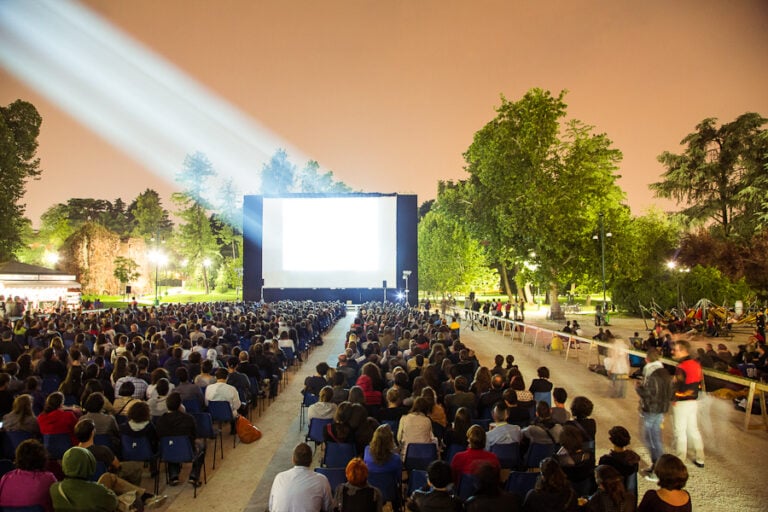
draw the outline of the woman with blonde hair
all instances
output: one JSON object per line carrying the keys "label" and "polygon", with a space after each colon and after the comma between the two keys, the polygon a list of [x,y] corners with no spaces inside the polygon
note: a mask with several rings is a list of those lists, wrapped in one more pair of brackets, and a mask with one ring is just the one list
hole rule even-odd
{"label": "woman with blonde hair", "polygon": [[33,401],[31,395],[27,394],[22,394],[15,398],[11,412],[3,416],[3,429],[7,431],[19,431],[28,432],[34,434],[39,434],[39,426],[33,411],[32,406]]}
{"label": "woman with blonde hair", "polygon": [[470,391],[474,393],[478,397],[482,394],[490,390],[491,386],[492,375],[489,369],[485,366],[481,366],[476,370],[473,381],[470,387]]}
{"label": "woman with blonde hair", "polygon": [[364,448],[364,460],[368,467],[370,472],[390,472],[398,474],[402,471],[402,463],[401,458],[396,449],[393,432],[388,424],[381,424],[374,432],[373,437],[369,445]]}

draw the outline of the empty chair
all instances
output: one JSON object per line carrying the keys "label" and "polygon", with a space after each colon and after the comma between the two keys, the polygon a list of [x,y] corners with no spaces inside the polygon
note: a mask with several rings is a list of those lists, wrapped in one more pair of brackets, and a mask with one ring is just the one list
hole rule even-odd
{"label": "empty chair", "polygon": [[438,459],[437,446],[433,443],[410,443],[407,447],[404,465],[405,469],[409,471],[415,469],[419,469],[426,470],[429,464],[433,461]]}
{"label": "empty chair", "polygon": [[509,492],[519,493],[521,496],[525,496],[527,492],[534,488],[538,477],[541,474],[537,472],[531,472],[511,471],[508,477],[504,488]]}
{"label": "empty chair", "polygon": [[51,458],[54,459],[60,460],[68,449],[72,447],[72,443],[69,434],[45,434],[43,437],[43,443]]}
{"label": "empty chair", "polygon": [[356,448],[354,444],[350,443],[337,443],[329,442],[325,444],[325,453],[323,459],[323,466],[328,467],[332,467],[345,468],[348,462],[356,456]]}
{"label": "empty chair", "polygon": [[199,475],[195,475],[195,467],[201,464],[203,472],[203,482],[207,484],[207,476],[204,457],[204,452],[196,453],[190,440],[187,436],[166,436],[160,438],[159,444],[160,458],[160,462],[166,462],[166,474],[169,482],[172,480],[171,475],[171,464],[176,464],[193,463],[193,470],[190,477],[196,481],[194,488],[194,496],[196,499],[196,491],[200,481]]}
{"label": "empty chair", "polygon": [[221,459],[223,460],[224,456],[223,447],[223,434],[221,428],[215,428],[210,414],[205,412],[192,413],[192,415],[195,419],[198,437],[203,438],[207,440],[212,439],[214,440],[214,450],[212,456],[213,461],[212,468],[215,469],[216,465],[216,457],[217,445],[220,449]]}
{"label": "empty chair", "polygon": [[[225,401],[208,401],[208,411],[211,416],[212,420],[219,423],[219,428],[222,429],[225,423],[232,425],[235,419],[230,403]],[[236,441],[237,437],[233,430],[233,449],[236,445]]]}
{"label": "empty chair", "polygon": [[324,437],[323,433],[326,428],[332,421],[331,419],[312,418],[309,423],[308,432],[305,438],[305,442],[313,441],[316,447],[324,442]]}
{"label": "empty chair", "polygon": [[490,451],[495,454],[499,460],[501,467],[505,469],[509,469],[513,470],[518,468],[521,464],[520,448],[519,443],[501,443],[492,445]]}
{"label": "empty chair", "polygon": [[553,455],[555,451],[555,445],[553,444],[532,443],[529,447],[526,457],[525,463],[528,468],[538,468],[542,460]]}
{"label": "empty chair", "polygon": [[338,486],[346,481],[345,468],[341,467],[316,467],[314,471],[325,476],[328,479],[332,492],[334,492]]}

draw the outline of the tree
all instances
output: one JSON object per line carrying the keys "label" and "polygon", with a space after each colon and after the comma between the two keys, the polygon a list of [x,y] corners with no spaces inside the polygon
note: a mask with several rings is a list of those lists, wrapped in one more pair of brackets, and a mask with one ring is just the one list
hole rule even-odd
{"label": "tree", "polygon": [[484,250],[478,241],[474,240],[461,223],[434,208],[427,213],[418,225],[418,243],[419,281],[422,289],[445,293],[454,291],[467,292],[478,287],[479,283],[487,281],[492,272],[488,267]]}
{"label": "tree", "polygon": [[601,212],[607,224],[622,225],[629,212],[622,204],[625,195],[616,184],[616,171],[622,156],[606,135],[593,133],[593,128],[577,120],[567,120],[563,91],[557,96],[540,89],[532,89],[518,102],[510,102],[503,98],[495,118],[475,134],[473,142],[464,155],[470,177],[465,183],[442,185],[443,192],[451,190],[454,205],[466,216],[472,226],[473,235],[487,243],[489,254],[498,265],[507,293],[512,294],[506,270],[525,261],[538,267],[538,272],[549,284],[552,316],[557,319],[561,314],[557,296],[560,285],[595,273],[591,242]]}
{"label": "tree", "polygon": [[173,225],[169,218],[169,212],[163,207],[159,194],[155,191],[151,189],[147,189],[137,196],[127,208],[127,214],[133,226],[132,231],[133,236],[143,237],[146,242],[158,236],[162,238],[169,238],[172,232]]}
{"label": "tree", "polygon": [[318,162],[311,159],[297,177],[298,188],[300,192],[309,193],[350,193],[352,189],[344,183],[334,179],[333,172],[329,171],[320,175]]}
{"label": "tree", "polygon": [[36,154],[38,143],[37,139],[39,134],[42,118],[32,104],[18,99],[6,107],[0,107],[0,216],[3,226],[3,232],[0,238],[0,261],[11,260],[23,246],[24,216],[26,205],[20,202],[24,196],[27,179],[39,179],[41,172]]}
{"label": "tree", "polygon": [[176,180],[185,186],[185,191],[173,194],[173,199],[180,208],[177,213],[183,222],[178,228],[178,237],[181,253],[189,259],[191,265],[200,265],[202,273],[206,294],[210,292],[207,263],[218,253],[218,247],[215,240],[207,212],[208,202],[203,198],[203,193],[207,188],[208,180],[216,175],[210,161],[200,152],[185,158],[183,169],[177,176]]}
{"label": "tree", "polygon": [[295,165],[288,160],[288,156],[284,149],[278,149],[267,164],[264,164],[262,171],[262,184],[261,189],[263,195],[276,195],[285,194],[293,191],[296,169]]}
{"label": "tree", "polygon": [[696,131],[686,136],[680,143],[686,146],[683,154],[663,153],[657,158],[666,168],[662,181],[652,184],[651,187],[659,197],[672,198],[687,205],[681,212],[688,219],[700,222],[713,221],[718,228],[717,233],[724,237],[730,237],[736,231],[745,236],[749,236],[759,224],[759,219],[768,190],[768,179],[765,174],[765,166],[768,161],[768,137],[762,127],[768,120],[756,113],[745,113],[732,122],[716,127],[717,118],[707,118],[696,126]]}
{"label": "tree", "polygon": [[139,264],[132,259],[119,256],[115,258],[113,265],[114,265],[113,275],[118,280],[121,285],[129,283],[139,278],[141,274],[138,272]]}

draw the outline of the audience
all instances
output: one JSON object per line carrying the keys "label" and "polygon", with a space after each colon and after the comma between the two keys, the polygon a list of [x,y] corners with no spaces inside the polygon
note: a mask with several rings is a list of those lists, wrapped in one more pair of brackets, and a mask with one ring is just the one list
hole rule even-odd
{"label": "audience", "polygon": [[16,468],[5,474],[0,481],[0,507],[28,507],[39,506],[44,508],[47,512],[51,512],[53,508],[49,489],[56,481],[56,477],[50,472],[46,470],[47,464],[47,453],[41,442],[35,439],[29,439],[20,443],[16,449],[14,464]]}

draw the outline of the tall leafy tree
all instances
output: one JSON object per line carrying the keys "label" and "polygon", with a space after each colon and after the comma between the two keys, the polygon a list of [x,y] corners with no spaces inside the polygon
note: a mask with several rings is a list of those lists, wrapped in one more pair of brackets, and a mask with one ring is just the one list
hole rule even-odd
{"label": "tall leafy tree", "polygon": [[768,179],[765,172],[765,166],[768,161],[768,138],[763,127],[768,120],[757,113],[741,114],[735,121],[717,126],[717,118],[707,118],[697,125],[695,131],[684,138],[680,143],[686,147],[682,154],[664,152],[657,158],[666,168],[662,181],[650,185],[658,197],[674,198],[685,205],[681,213],[689,219],[703,223],[714,222],[719,235],[729,237],[735,232],[750,236],[759,223],[759,216],[763,209],[763,204],[768,193]]}
{"label": "tall leafy tree", "polygon": [[173,225],[169,217],[169,212],[162,206],[162,202],[158,193],[151,189],[147,189],[134,199],[128,207],[127,214],[133,226],[132,231],[133,236],[138,236],[143,238],[148,241],[155,237],[168,238],[171,234]]}
{"label": "tall leafy tree", "polygon": [[0,216],[3,226],[3,232],[0,238],[0,261],[6,261],[14,258],[16,252],[22,248],[23,242],[25,204],[21,202],[25,192],[25,185],[28,179],[38,179],[41,173],[36,153],[38,145],[38,137],[42,120],[34,105],[18,99],[6,107],[0,107]]}
{"label": "tall leafy tree", "polygon": [[298,174],[296,179],[299,192],[312,193],[344,193],[351,192],[351,188],[341,181],[336,181],[331,171],[326,172],[321,174],[319,170],[320,167],[317,161],[311,160],[306,165]]}
{"label": "tall leafy tree", "polygon": [[604,214],[606,222],[620,224],[619,219],[628,215],[628,211],[622,204],[625,195],[616,184],[618,164],[623,157],[605,134],[595,133],[592,127],[577,120],[568,120],[563,92],[556,96],[540,89],[532,89],[515,103],[502,98],[495,118],[475,134],[474,141],[465,154],[470,179],[460,185],[459,200],[480,240],[487,241],[490,254],[498,263],[503,278],[509,266],[527,260],[538,267],[538,271],[549,284],[552,316],[562,316],[557,296],[560,285],[594,272],[592,238],[600,213]]}
{"label": "tall leafy tree", "polygon": [[113,266],[114,264],[113,276],[118,280],[121,285],[134,281],[140,277],[139,265],[134,259],[119,256],[114,259]]}
{"label": "tall leafy tree", "polygon": [[268,195],[278,195],[292,192],[294,189],[294,183],[296,171],[296,166],[289,161],[287,153],[284,149],[278,149],[268,163],[264,164],[262,171],[262,184],[261,189],[263,194]]}
{"label": "tall leafy tree", "polygon": [[198,152],[185,158],[183,168],[176,178],[184,187],[184,191],[172,194],[173,200],[180,208],[177,213],[183,221],[178,230],[178,239],[180,252],[190,261],[190,265],[201,270],[206,293],[210,291],[206,261],[212,260],[218,252],[218,246],[212,230],[208,214],[209,203],[204,197],[204,193],[208,188],[208,183],[216,174],[210,162],[204,154]]}

